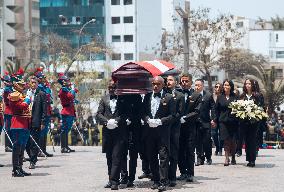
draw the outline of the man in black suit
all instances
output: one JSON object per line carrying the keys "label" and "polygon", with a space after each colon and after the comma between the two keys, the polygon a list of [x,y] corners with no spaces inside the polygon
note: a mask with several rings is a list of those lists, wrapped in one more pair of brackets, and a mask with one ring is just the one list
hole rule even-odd
{"label": "man in black suit", "polygon": [[102,147],[103,153],[106,153],[107,163],[108,169],[109,181],[104,188],[110,188],[113,190],[118,190],[119,179],[121,170],[121,163],[123,155],[124,150],[127,146],[128,137],[127,136],[126,124],[125,105],[126,101],[122,98],[114,94],[115,88],[115,83],[111,80],[108,86],[109,94],[104,96],[100,101],[96,117],[96,119],[99,123],[103,125],[102,134]]}
{"label": "man in black suit", "polygon": [[178,180],[185,180],[188,182],[193,182],[194,171],[195,153],[196,131],[197,120],[199,113],[199,109],[201,104],[202,98],[200,94],[196,92],[191,88],[192,82],[192,76],[189,74],[182,74],[180,81],[180,84],[185,97],[185,106],[184,113],[181,119],[181,123],[180,142],[179,141],[180,147],[179,151],[178,164],[181,175],[178,178]]}
{"label": "man in black suit", "polygon": [[167,92],[171,94],[174,100],[176,107],[176,113],[174,117],[172,126],[170,128],[170,145],[169,166],[169,186],[172,187],[176,186],[176,175],[178,160],[179,145],[180,129],[181,124],[180,120],[183,115],[184,111],[185,100],[184,95],[180,92],[176,90],[177,81],[176,80],[174,76],[170,75],[167,78]]}
{"label": "man in black suit", "polygon": [[[46,94],[38,88],[38,82],[36,77],[31,77],[29,81],[30,88],[27,92],[27,95],[31,95],[32,105],[32,117],[30,133],[31,135],[37,143],[38,145],[40,138],[40,133],[43,128],[45,124],[46,110]],[[36,161],[37,163],[37,158],[39,151],[38,147],[36,145],[32,139],[30,138],[27,143],[26,150],[30,158],[30,164],[29,169],[35,169]]]}
{"label": "man in black suit", "polygon": [[145,107],[145,112],[143,120],[148,125],[146,129],[146,149],[151,170],[153,177],[154,184],[151,187],[151,189],[157,189],[160,191],[165,191],[168,180],[168,173],[170,142],[170,127],[172,123],[173,119],[175,115],[175,104],[172,96],[164,91],[163,92],[164,82],[164,78],[158,76],[153,79],[152,83],[153,87],[153,92],[152,96],[148,98],[148,101]]}
{"label": "man in black suit", "polygon": [[201,94],[202,96],[202,103],[201,103],[197,129],[197,144],[196,148],[197,154],[197,161],[196,166],[203,165],[204,163],[205,158],[206,156],[208,166],[212,164],[212,158],[211,160],[212,152],[211,127],[216,127],[215,120],[215,103],[213,97],[211,93],[207,91],[204,91],[204,81],[201,79],[197,79],[195,82],[195,91]]}

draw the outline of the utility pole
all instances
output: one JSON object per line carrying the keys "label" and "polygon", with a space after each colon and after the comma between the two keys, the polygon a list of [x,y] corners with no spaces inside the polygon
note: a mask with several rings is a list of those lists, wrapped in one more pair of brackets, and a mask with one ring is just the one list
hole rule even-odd
{"label": "utility pole", "polygon": [[183,10],[180,6],[176,6],[175,9],[181,18],[182,18],[183,22],[183,45],[184,61],[184,65],[183,70],[184,72],[188,72],[189,68],[189,27],[190,9],[190,3],[189,1],[185,1],[185,9]]}

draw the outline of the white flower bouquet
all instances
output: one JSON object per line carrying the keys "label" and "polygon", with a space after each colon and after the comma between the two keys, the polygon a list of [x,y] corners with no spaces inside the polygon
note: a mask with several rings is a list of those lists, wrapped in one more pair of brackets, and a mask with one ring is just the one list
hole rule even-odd
{"label": "white flower bouquet", "polygon": [[229,108],[231,108],[231,114],[235,116],[237,118],[243,120],[248,120],[253,122],[262,120],[266,118],[268,118],[268,116],[267,114],[262,107],[257,106],[252,100],[238,100],[234,102],[232,102],[229,104]]}

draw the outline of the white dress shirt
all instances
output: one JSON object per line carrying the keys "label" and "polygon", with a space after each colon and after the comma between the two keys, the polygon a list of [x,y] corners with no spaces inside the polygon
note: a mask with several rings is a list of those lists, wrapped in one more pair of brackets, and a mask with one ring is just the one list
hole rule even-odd
{"label": "white dress shirt", "polygon": [[[154,93],[153,93],[151,101],[151,113],[153,117],[154,118],[158,110],[160,104],[161,98],[159,97],[154,97]],[[163,92],[163,91],[161,91],[160,93],[162,96]]]}
{"label": "white dress shirt", "polygon": [[115,112],[117,101],[117,99],[111,99],[110,102],[110,107],[112,114]]}

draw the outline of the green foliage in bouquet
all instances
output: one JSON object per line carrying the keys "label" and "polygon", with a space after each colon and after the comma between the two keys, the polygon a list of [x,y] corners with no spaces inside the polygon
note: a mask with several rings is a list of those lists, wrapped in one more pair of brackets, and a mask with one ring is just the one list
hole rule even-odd
{"label": "green foliage in bouquet", "polygon": [[267,114],[262,107],[257,106],[252,100],[238,100],[234,102],[232,102],[230,103],[229,108],[231,108],[231,114],[238,118],[242,120],[259,121],[263,119],[268,118],[268,116]]}

